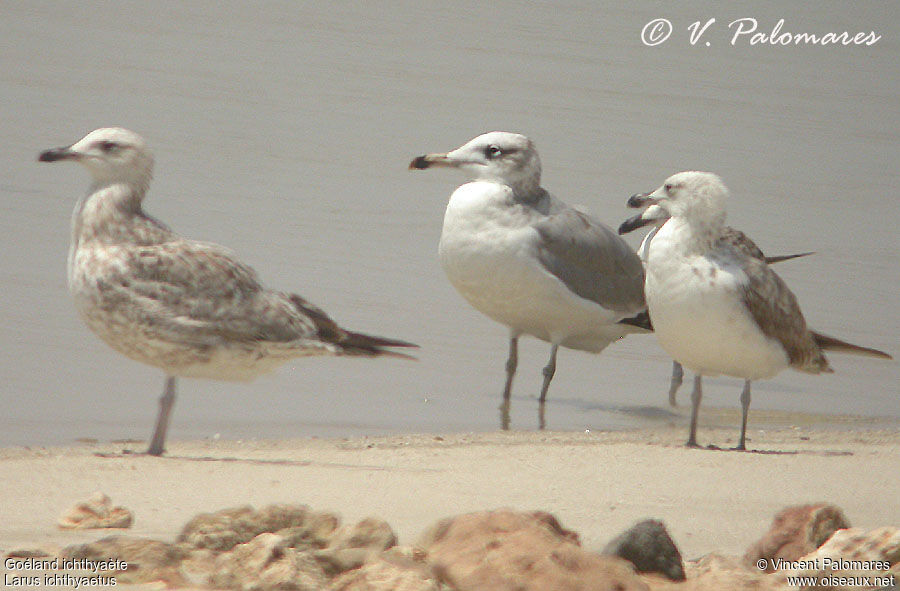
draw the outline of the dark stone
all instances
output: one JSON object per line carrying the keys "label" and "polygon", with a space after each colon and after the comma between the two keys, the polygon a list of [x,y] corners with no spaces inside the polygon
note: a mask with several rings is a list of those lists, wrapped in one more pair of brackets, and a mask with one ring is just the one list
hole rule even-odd
{"label": "dark stone", "polygon": [[681,554],[661,521],[655,520],[645,520],[640,522],[608,543],[602,554],[618,556],[632,563],[638,573],[659,573],[674,581],[682,581],[686,579]]}

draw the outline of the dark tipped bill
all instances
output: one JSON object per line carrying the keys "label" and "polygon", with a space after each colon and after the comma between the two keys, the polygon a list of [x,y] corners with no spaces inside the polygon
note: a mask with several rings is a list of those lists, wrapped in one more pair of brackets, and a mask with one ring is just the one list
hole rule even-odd
{"label": "dark tipped bill", "polygon": [[659,220],[651,219],[644,219],[642,214],[638,214],[626,220],[619,226],[618,233],[622,235],[633,231],[648,225],[656,223]]}
{"label": "dark tipped bill", "polygon": [[419,156],[412,160],[409,165],[409,169],[412,170],[416,169],[420,170],[429,168],[433,166],[450,166],[452,165],[446,154],[428,154],[426,155]]}
{"label": "dark tipped bill", "polygon": [[631,196],[628,200],[626,204],[629,208],[643,208],[656,203],[657,201],[650,197],[650,192],[646,193],[638,193]]}
{"label": "dark tipped bill", "polygon": [[55,148],[46,150],[39,154],[38,161],[43,162],[54,162],[56,161],[75,158],[76,154],[69,149],[69,147],[63,147],[59,148]]}

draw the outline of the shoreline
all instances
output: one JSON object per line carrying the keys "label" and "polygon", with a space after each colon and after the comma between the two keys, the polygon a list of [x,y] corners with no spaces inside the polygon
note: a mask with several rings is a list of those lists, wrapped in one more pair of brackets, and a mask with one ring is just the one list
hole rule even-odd
{"label": "shoreline", "polygon": [[[435,429],[414,425],[407,427],[395,424],[319,423],[229,420],[204,422],[190,421],[179,426],[185,436],[170,435],[174,441],[212,441],[220,439],[236,441],[254,441],[383,437],[429,433],[474,433],[485,434],[500,432],[497,426],[473,429],[467,425],[441,426]],[[795,428],[817,430],[900,430],[900,416],[816,413],[801,411],[751,407],[748,429],[762,432],[769,429]],[[54,426],[58,433],[44,440],[15,438],[11,441],[0,441],[0,451],[11,449],[54,448],[107,443],[139,446],[147,442],[139,437],[149,434],[150,425],[146,417],[137,417],[114,429],[117,435],[110,435],[111,427],[106,423],[85,426],[83,420]],[[686,401],[675,407],[664,405],[644,405],[610,406],[602,410],[611,419],[587,430],[598,432],[647,432],[683,428],[686,437],[691,405]],[[739,431],[741,412],[738,404],[710,405],[704,404],[700,412],[698,434],[702,440],[702,431],[713,429]],[[511,425],[510,432],[539,432],[536,422]],[[581,429],[553,429],[551,424],[550,432],[581,432]],[[20,427],[0,421],[0,427],[16,430]],[[525,399],[517,403],[536,405],[536,399]],[[57,435],[60,430],[68,434],[64,438]],[[552,416],[552,408],[546,412]]]}

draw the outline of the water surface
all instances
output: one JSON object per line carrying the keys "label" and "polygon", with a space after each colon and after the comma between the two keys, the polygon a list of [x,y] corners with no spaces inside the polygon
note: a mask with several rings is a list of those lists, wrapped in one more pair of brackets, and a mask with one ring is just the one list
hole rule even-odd
{"label": "water surface", "polygon": [[[0,10],[0,91],[4,112],[0,122],[0,206],[2,379],[0,383],[0,444],[46,444],[82,438],[147,437],[164,380],[160,372],[116,355],[80,324],[64,285],[70,209],[87,185],[87,174],[73,165],[38,165],[38,151],[75,141],[96,126],[122,125],[140,132],[155,150],[157,167],[146,209],[189,237],[228,244],[272,286],[300,293],[353,329],[413,340],[422,346],[419,362],[304,358],[248,385],[182,379],[171,437],[264,437],[497,429],[507,331],[471,309],[444,279],[435,254],[446,199],[463,178],[450,171],[408,172],[405,165],[420,152],[449,150],[481,132],[498,129],[523,132],[535,140],[543,158],[545,187],[615,227],[631,213],[623,205],[629,194],[654,188],[672,172],[696,167],[719,173],[732,190],[729,220],[773,254],[815,250],[816,256],[778,266],[814,328],[897,355],[898,225],[900,82],[897,9],[892,3],[852,5],[837,1],[782,7],[771,1],[720,10],[703,3],[534,3],[500,1],[487,3],[292,3],[195,2],[179,4],[6,2]],[[598,356],[564,350],[549,397],[547,426],[554,429],[614,429],[672,419],[666,407],[669,362],[652,337],[631,337]],[[834,375],[817,377],[788,372],[754,386],[753,408],[900,417],[900,364],[833,355]],[[785,31],[879,31],[883,38],[871,47],[786,47],[731,45],[727,22],[753,16],[765,31],[783,17]],[[512,417],[514,429],[536,428],[536,394],[549,346],[523,339]],[[708,379],[705,404],[738,406],[739,380]],[[676,28],[668,42],[651,48],[639,40],[642,27],[653,18],[667,17]],[[696,46],[688,43],[688,24],[717,18]]]}

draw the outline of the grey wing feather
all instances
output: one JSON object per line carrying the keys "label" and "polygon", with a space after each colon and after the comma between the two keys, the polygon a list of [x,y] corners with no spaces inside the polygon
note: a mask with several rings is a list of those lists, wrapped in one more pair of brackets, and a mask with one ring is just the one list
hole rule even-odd
{"label": "grey wing feather", "polygon": [[828,362],[815,340],[805,321],[796,298],[782,279],[768,267],[764,261],[756,258],[740,257],[741,266],[748,279],[742,290],[744,304],[761,330],[766,336],[779,342],[787,353],[791,366],[798,370],[812,373],[831,372]]}
{"label": "grey wing feather", "polygon": [[189,339],[200,345],[222,341],[267,341],[284,342],[316,336],[318,323],[299,309],[290,299],[290,295],[264,289],[251,268],[235,260],[228,250],[218,245],[184,240],[174,240],[166,243],[129,248],[115,264],[108,266],[103,278],[105,297],[110,303],[117,299],[116,310],[133,316],[132,320],[153,325],[156,330],[171,331],[181,340]]}
{"label": "grey wing feather", "polygon": [[637,312],[646,307],[643,290],[644,271],[640,260],[634,251],[612,230],[575,209],[565,209],[548,216],[533,225],[540,237],[536,255],[543,266],[580,297],[594,302],[610,310],[627,313]]}

